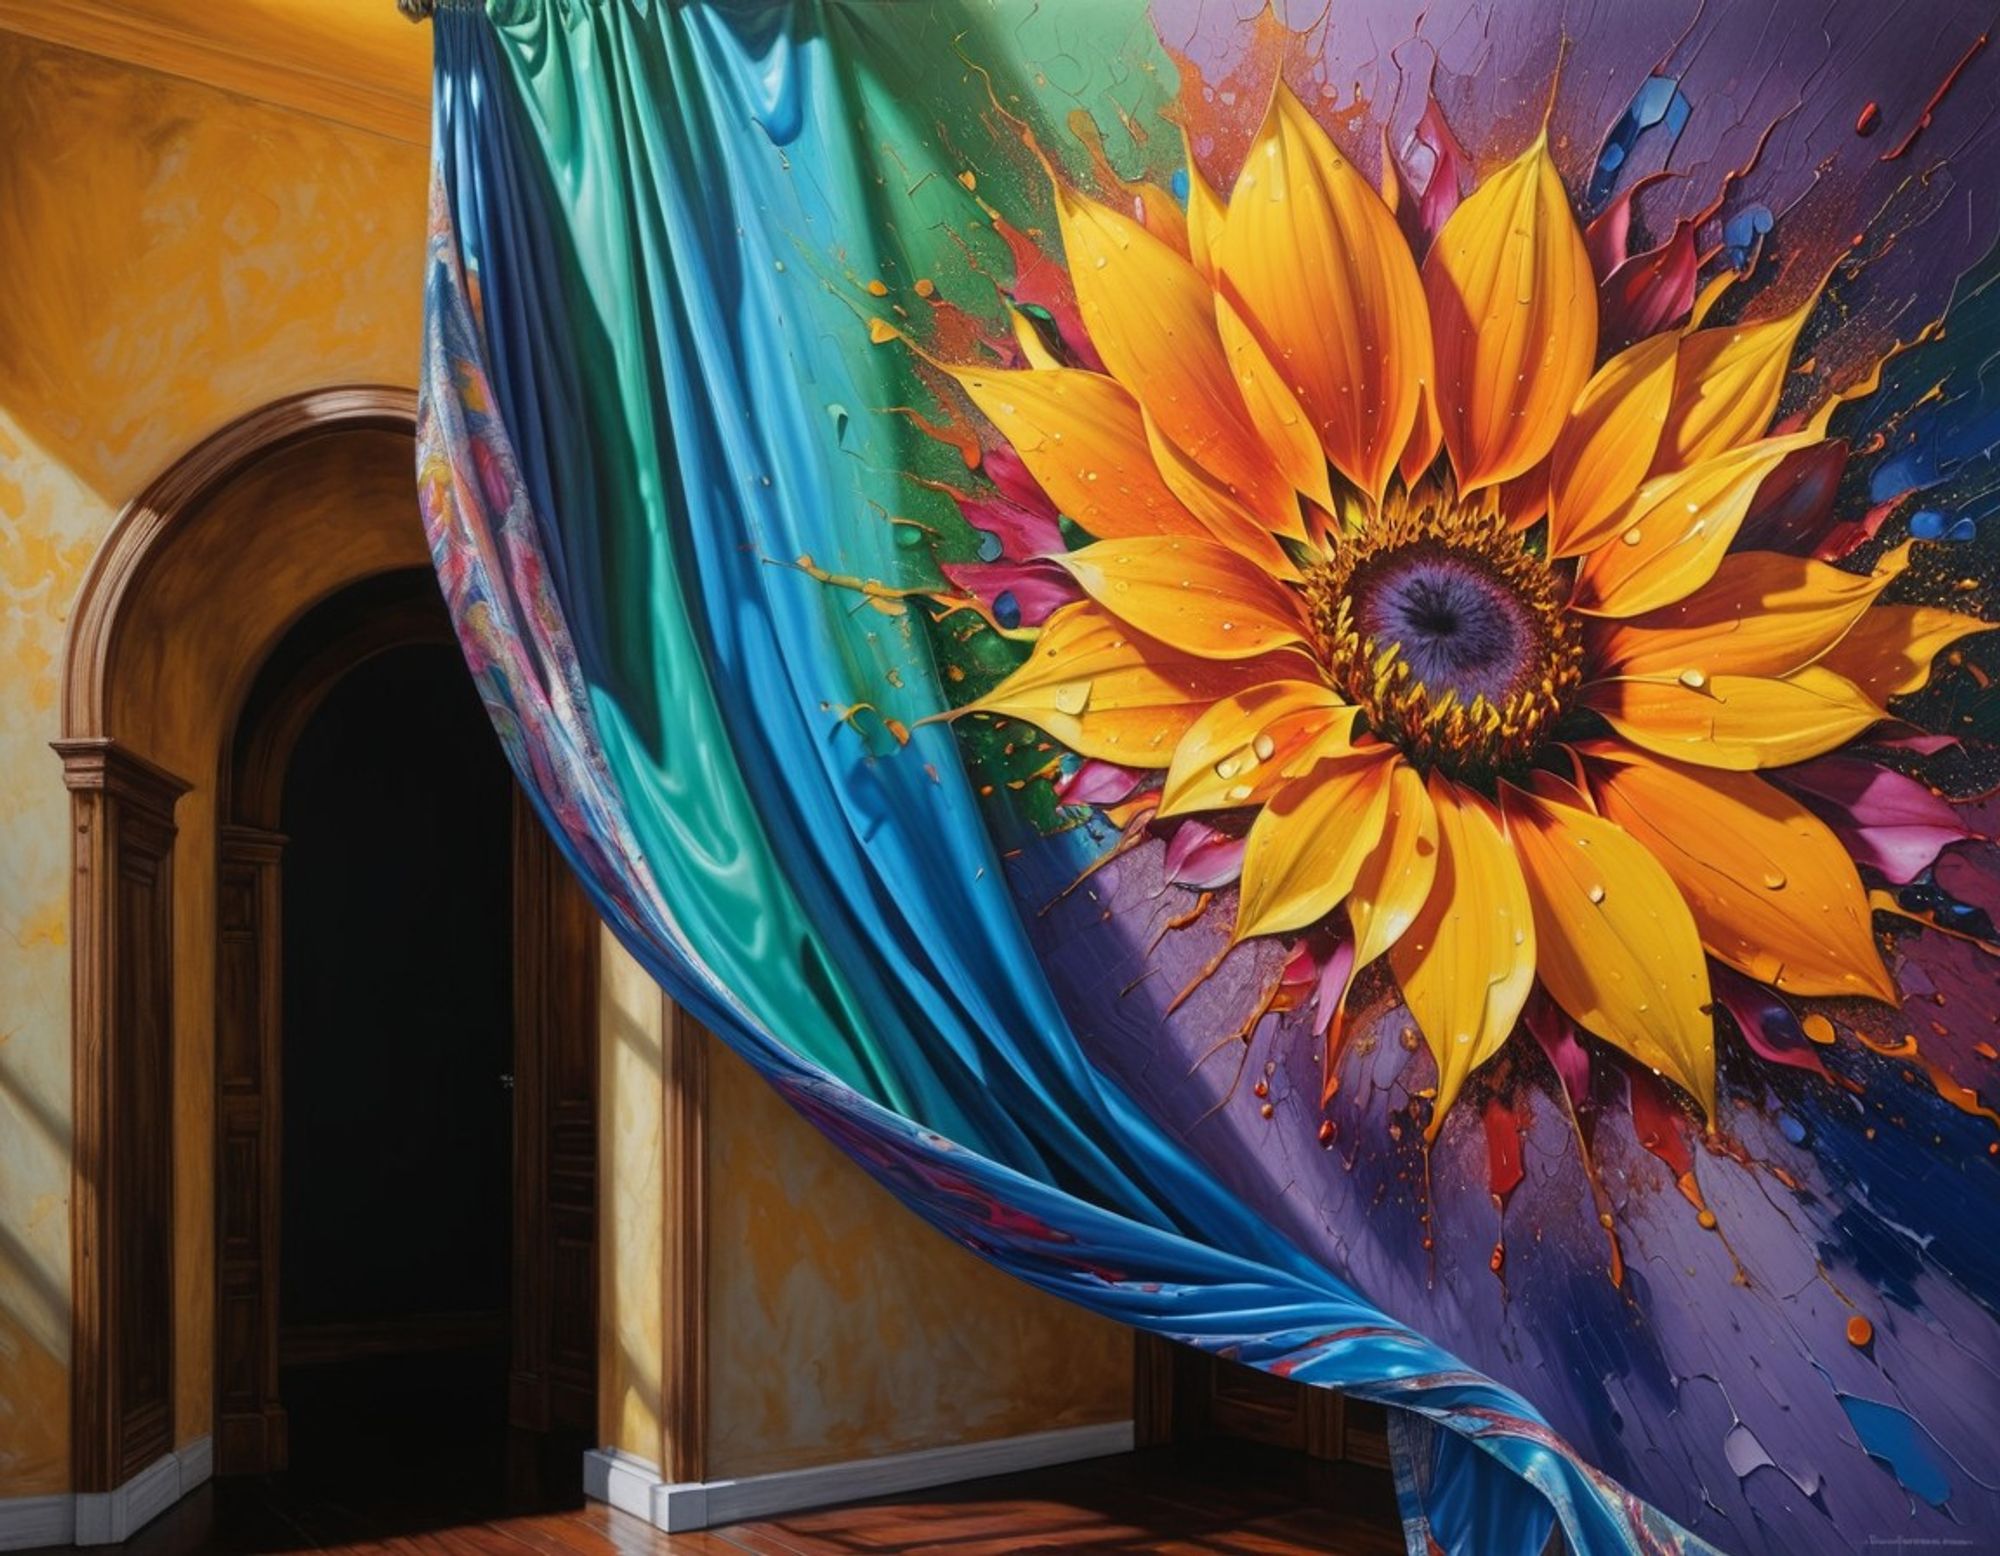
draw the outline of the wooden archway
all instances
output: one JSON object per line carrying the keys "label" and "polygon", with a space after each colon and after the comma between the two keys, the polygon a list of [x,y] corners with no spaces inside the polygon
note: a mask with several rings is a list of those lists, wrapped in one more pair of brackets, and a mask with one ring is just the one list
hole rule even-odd
{"label": "wooden archway", "polygon": [[[190,450],[124,509],[86,575],[68,634],[59,752],[73,805],[72,1484],[84,1495],[114,1492],[178,1456],[250,1472],[283,1464],[286,1433],[276,1380],[276,1081],[279,804],[290,751],[313,711],[342,676],[381,651],[449,638],[416,505],[413,392],[364,385],[309,392],[256,410]],[[595,916],[530,812],[516,807],[516,1230],[534,1252],[517,1260],[510,1418],[531,1430],[590,1421],[595,1391]],[[92,1533],[115,1540],[130,1531],[112,1522]]]}
{"label": "wooden archway", "polygon": [[[208,1430],[213,1289],[205,1274],[214,1225],[210,1131],[187,1127],[209,1109],[212,1046],[216,793],[236,704],[268,645],[319,599],[358,578],[427,561],[413,490],[414,392],[385,385],[317,390],[272,403],[223,428],[175,462],[122,511],[88,570],[72,615],[65,652],[59,753],[72,804],[72,1486],[84,1496],[113,1492],[169,1459],[187,1436]],[[330,512],[349,516],[309,546],[287,545]]]}

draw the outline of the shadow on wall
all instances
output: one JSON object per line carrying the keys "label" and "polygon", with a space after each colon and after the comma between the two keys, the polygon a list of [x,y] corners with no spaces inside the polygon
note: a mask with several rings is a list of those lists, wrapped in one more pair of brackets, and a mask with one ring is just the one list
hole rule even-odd
{"label": "shadow on wall", "polygon": [[50,1272],[18,1238],[0,1226],[0,1376],[7,1380],[0,1401],[0,1480],[17,1497],[61,1492],[67,1485],[67,1426],[69,1413],[68,1352],[69,1315],[66,1265],[59,1278]]}

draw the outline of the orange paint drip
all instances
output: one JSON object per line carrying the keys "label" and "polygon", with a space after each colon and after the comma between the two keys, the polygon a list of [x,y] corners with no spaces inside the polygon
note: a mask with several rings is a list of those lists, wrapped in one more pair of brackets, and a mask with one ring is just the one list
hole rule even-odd
{"label": "orange paint drip", "polygon": [[1191,146],[1210,169],[1228,169],[1231,179],[1209,178],[1218,190],[1226,189],[1245,158],[1258,125],[1255,115],[1242,113],[1240,104],[1267,102],[1282,71],[1288,50],[1299,40],[1268,3],[1259,9],[1243,52],[1228,68],[1210,80],[1196,61],[1164,38],[1162,44],[1174,64],[1180,86],[1171,109],[1165,116],[1181,126]]}
{"label": "orange paint drip", "polygon": [[[968,471],[979,467],[981,452],[978,436],[967,426],[951,422],[934,421],[911,406],[889,406],[884,408],[887,412],[903,416],[926,435],[958,450]],[[888,339],[900,338],[891,327],[887,336],[878,335],[876,328],[882,321],[871,321],[871,338],[879,344]]]}
{"label": "orange paint drip", "polygon": [[849,575],[838,575],[819,567],[809,554],[801,554],[793,565],[820,583],[853,591],[863,595],[871,607],[887,615],[901,616],[907,613],[907,600],[914,597],[928,597],[928,591],[920,588],[907,588],[890,586],[877,581]]}
{"label": "orange paint drip", "polygon": [[1873,1327],[1869,1319],[1858,1313],[1849,1317],[1844,1330],[1849,1344],[1858,1349],[1864,1349],[1870,1345],[1874,1337]]}
{"label": "orange paint drip", "polygon": [[1886,1057],[1904,1059],[1926,1075],[1938,1095],[1957,1109],[1971,1116],[1982,1117],[2000,1126],[2000,1113],[1984,1104],[1975,1090],[1961,1082],[1942,1066],[1924,1056],[1920,1051],[1917,1036],[1907,1032],[1899,1041],[1887,1044],[1877,1042],[1857,1031],[1857,1036],[1870,1050]]}

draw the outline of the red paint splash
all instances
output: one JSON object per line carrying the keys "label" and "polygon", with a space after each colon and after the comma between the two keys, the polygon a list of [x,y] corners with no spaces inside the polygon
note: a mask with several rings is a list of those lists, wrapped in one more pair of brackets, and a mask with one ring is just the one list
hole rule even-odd
{"label": "red paint splash", "polygon": [[1926,103],[1916,122],[1902,140],[1878,159],[1883,162],[1898,160],[1908,152],[1920,134],[1931,125],[1934,113],[1971,62],[1989,43],[1989,34],[1983,33],[1977,37],[1947,74]]}

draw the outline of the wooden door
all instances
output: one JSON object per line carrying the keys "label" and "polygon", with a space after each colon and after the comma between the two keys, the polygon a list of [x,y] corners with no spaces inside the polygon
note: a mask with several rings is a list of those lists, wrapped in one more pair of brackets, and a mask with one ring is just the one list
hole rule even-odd
{"label": "wooden door", "polygon": [[1222,1438],[1249,1441],[1299,1451],[1315,1459],[1387,1467],[1386,1416],[1379,1405],[1346,1397],[1333,1390],[1301,1384],[1144,1333],[1138,1335],[1135,1362],[1135,1428],[1140,1447]]}

